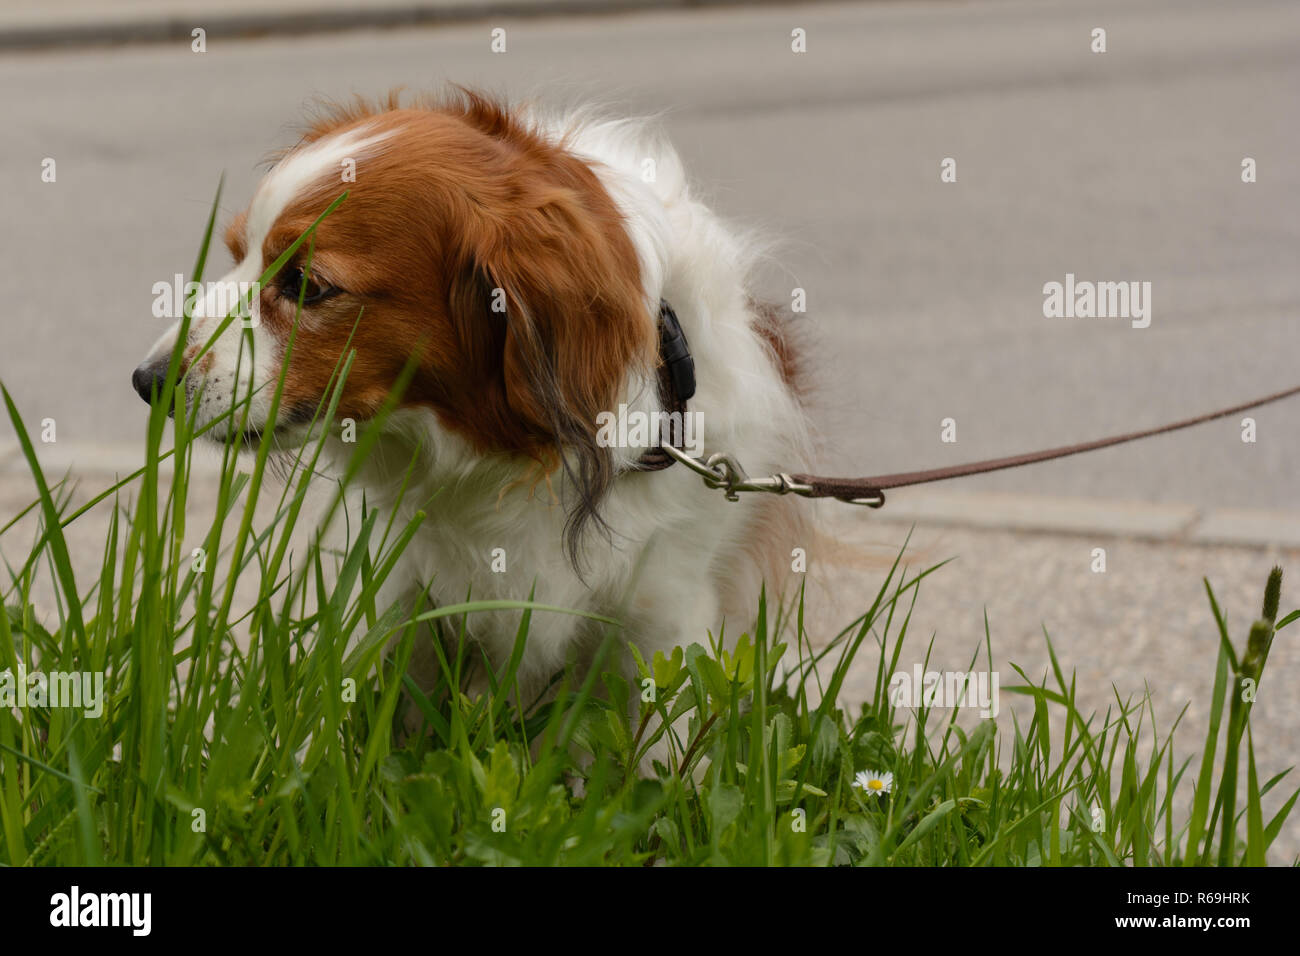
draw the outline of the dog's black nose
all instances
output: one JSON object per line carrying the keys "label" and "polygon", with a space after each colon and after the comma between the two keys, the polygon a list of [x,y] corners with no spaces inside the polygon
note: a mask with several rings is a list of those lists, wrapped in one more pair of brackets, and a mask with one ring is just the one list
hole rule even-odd
{"label": "dog's black nose", "polygon": [[132,385],[134,389],[146,403],[151,402],[154,392],[161,392],[165,379],[168,363],[148,362],[137,367],[132,374]]}

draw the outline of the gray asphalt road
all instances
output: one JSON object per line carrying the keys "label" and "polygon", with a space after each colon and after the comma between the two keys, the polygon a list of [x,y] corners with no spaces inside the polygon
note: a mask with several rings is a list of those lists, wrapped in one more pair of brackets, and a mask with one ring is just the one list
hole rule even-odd
{"label": "gray asphalt road", "polygon": [[[218,175],[227,172],[227,211],[246,200],[263,154],[286,141],[306,99],[456,81],[555,99],[602,99],[625,111],[661,111],[697,179],[727,213],[783,242],[762,281],[779,298],[796,285],[808,290],[808,335],[816,344],[833,468],[893,471],[1077,440],[1140,426],[1279,388],[1295,379],[1300,299],[1295,265],[1300,251],[1299,7],[1286,1],[1133,0],[1082,4],[986,1],[715,10],[508,23],[508,53],[491,54],[487,25],[213,43],[202,56],[184,46],[13,54],[0,58],[0,174],[5,178],[0,375],[31,418],[55,417],[60,443],[136,441],[144,412],[128,385],[129,370],[159,329],[149,313],[152,283],[189,269]],[[965,487],[1278,508],[1300,507],[1300,410],[1295,403],[1258,412],[1259,442],[1243,445],[1233,421],[1124,450],[969,482]],[[1117,319],[1044,319],[1042,285],[1070,273],[1082,279],[1151,281],[1153,318],[1146,330]],[[1108,53],[1089,52],[1091,28],[1107,29]],[[1239,181],[1243,156],[1258,161],[1258,183]],[[940,160],[957,159],[957,183],[940,183]],[[792,28],[807,30],[808,53],[790,52]],[[957,420],[957,444],[939,442],[943,418]],[[56,158],[57,183],[40,182],[42,158]]]}

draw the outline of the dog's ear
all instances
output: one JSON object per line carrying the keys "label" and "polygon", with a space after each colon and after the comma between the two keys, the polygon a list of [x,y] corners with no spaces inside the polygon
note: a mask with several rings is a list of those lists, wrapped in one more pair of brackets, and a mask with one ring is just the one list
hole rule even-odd
{"label": "dog's ear", "polygon": [[510,221],[485,226],[474,238],[468,259],[461,264],[459,293],[453,290],[452,311],[487,316],[489,348],[499,349],[499,381],[506,413],[527,438],[522,448],[548,471],[564,468],[575,498],[564,503],[569,512],[565,535],[570,558],[577,566],[581,535],[590,521],[600,522],[598,507],[614,477],[613,450],[597,445],[597,414],[615,409],[629,372],[653,370],[657,341],[655,325],[644,301],[636,253],[610,200],[601,193],[594,204],[587,191],[556,185],[532,189],[513,203]]}

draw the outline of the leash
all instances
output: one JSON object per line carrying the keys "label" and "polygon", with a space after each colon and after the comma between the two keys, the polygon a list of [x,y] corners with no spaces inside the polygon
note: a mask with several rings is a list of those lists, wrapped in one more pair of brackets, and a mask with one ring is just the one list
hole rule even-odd
{"label": "leash", "polygon": [[760,492],[797,495],[808,498],[833,498],[847,503],[879,508],[885,503],[884,490],[1003,470],[1066,457],[1176,431],[1266,405],[1300,394],[1300,385],[1244,403],[1160,426],[1081,443],[1016,455],[933,469],[859,478],[834,478],[800,474],[781,473],[761,478],[750,478],[734,455],[725,452],[712,454],[706,459],[695,458],[668,444],[659,446],[676,460],[701,476],[708,487],[723,490],[728,500],[737,501],[741,492]]}
{"label": "leash", "polygon": [[[741,493],[793,494],[807,498],[832,498],[850,504],[879,508],[885,504],[885,490],[1010,469],[1098,450],[1180,430],[1300,395],[1300,385],[1255,400],[1159,426],[1091,441],[1027,453],[938,468],[861,478],[837,478],[783,472],[759,478],[750,477],[734,454],[718,452],[699,459],[663,441],[643,457],[640,470],[659,470],[677,461],[700,476],[708,488],[723,490],[728,501],[738,501]],[[660,320],[661,347],[660,388],[666,407],[680,412],[695,390],[693,362],[677,317],[667,302],[661,301]]]}

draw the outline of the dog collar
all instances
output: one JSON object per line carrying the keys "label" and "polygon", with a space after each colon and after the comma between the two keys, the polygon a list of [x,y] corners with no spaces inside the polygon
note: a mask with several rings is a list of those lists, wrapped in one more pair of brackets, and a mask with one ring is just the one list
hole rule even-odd
{"label": "dog collar", "polygon": [[[658,323],[659,340],[658,389],[663,411],[682,415],[686,414],[686,402],[695,394],[696,384],[694,363],[685,334],[673,309],[666,301],[661,299]],[[640,471],[658,471],[671,466],[676,460],[662,449],[662,436],[657,436],[659,440],[656,446],[646,451],[633,466]]]}

